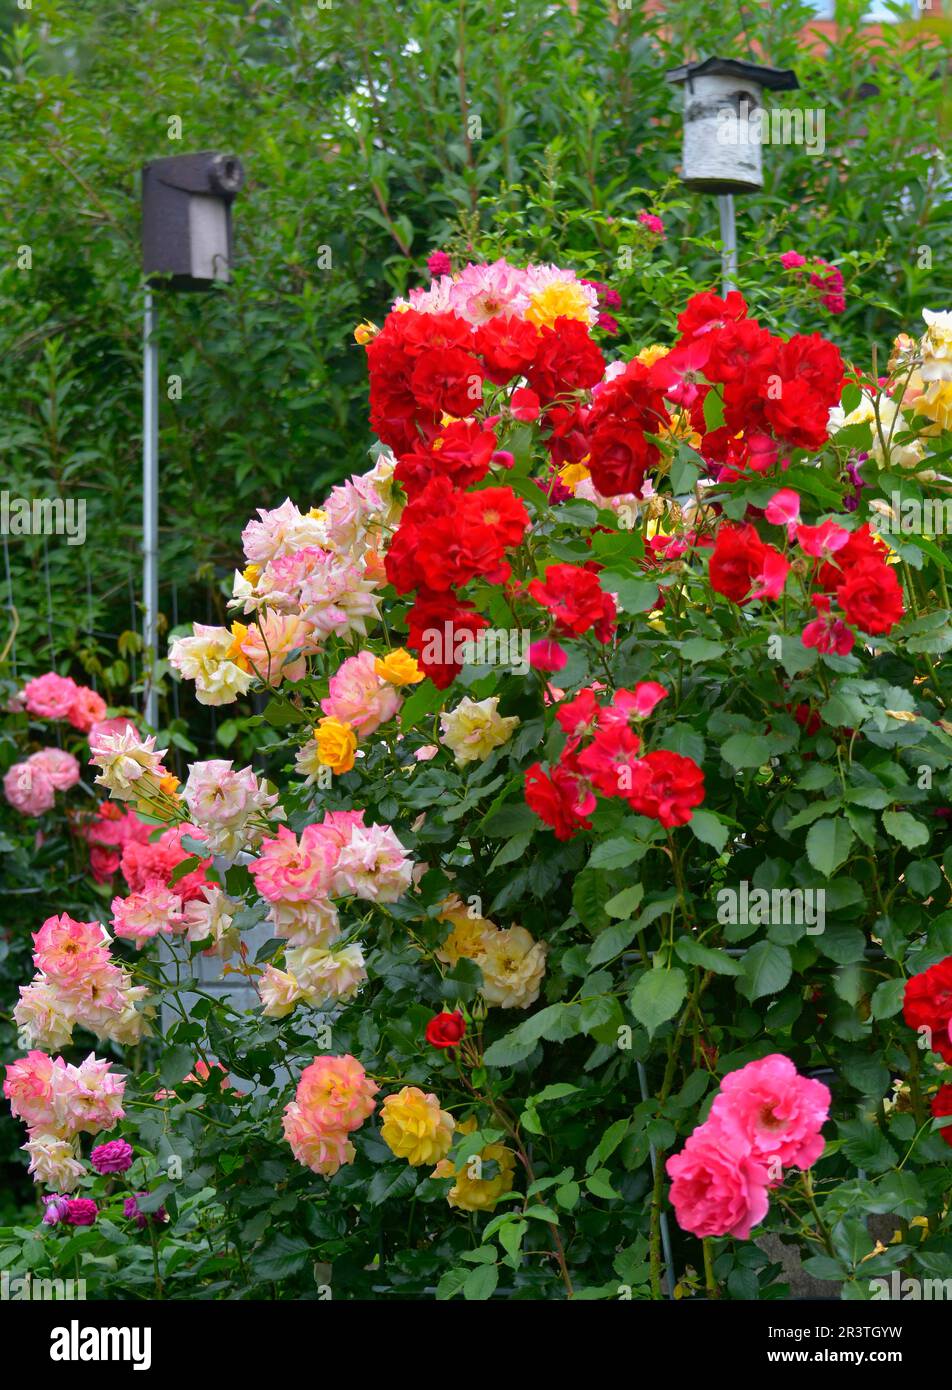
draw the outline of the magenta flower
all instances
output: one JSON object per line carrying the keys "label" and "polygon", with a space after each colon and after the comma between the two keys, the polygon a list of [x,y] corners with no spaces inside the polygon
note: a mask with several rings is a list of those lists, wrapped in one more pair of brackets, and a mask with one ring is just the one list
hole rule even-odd
{"label": "magenta flower", "polygon": [[658,236],[664,236],[664,225],[661,218],[642,209],[638,215],[638,220],[640,224],[646,227],[649,231]]}
{"label": "magenta flower", "polygon": [[91,1164],[97,1173],[102,1174],[123,1173],[130,1168],[134,1160],[134,1154],[131,1145],[124,1140],[118,1139],[98,1146],[92,1149],[90,1156]]}
{"label": "magenta flower", "polygon": [[441,250],[435,250],[427,259],[427,269],[431,277],[435,278],[452,273],[452,264],[449,255]]}
{"label": "magenta flower", "polygon": [[76,1226],[90,1226],[95,1223],[98,1213],[98,1208],[96,1202],[87,1198],[74,1198],[68,1200],[66,1213],[64,1218],[67,1223]]}

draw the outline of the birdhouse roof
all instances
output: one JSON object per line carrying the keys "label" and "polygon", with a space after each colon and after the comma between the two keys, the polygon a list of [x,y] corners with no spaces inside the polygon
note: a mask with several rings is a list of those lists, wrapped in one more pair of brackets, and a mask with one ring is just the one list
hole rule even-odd
{"label": "birdhouse roof", "polygon": [[735,76],[774,90],[786,90],[798,88],[799,84],[795,71],[788,69],[782,69],[731,59],[711,57],[704,60],[683,65],[666,72],[666,80],[673,84],[682,83],[698,76]]}

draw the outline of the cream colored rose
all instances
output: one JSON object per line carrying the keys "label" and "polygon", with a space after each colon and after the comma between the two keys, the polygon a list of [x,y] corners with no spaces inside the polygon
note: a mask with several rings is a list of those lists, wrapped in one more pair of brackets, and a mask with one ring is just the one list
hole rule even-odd
{"label": "cream colored rose", "polygon": [[443,732],[441,742],[454,752],[457,765],[461,766],[473,761],[482,761],[496,748],[508,742],[519,723],[518,717],[502,717],[497,713],[498,697],[490,697],[478,702],[466,696],[455,709],[439,716]]}
{"label": "cream colored rose", "polygon": [[952,314],[948,311],[936,312],[924,309],[923,316],[927,329],[920,342],[922,357],[921,376],[924,381],[952,381]]}
{"label": "cream colored rose", "polygon": [[526,1008],[537,1000],[545,968],[546,946],[536,941],[526,929],[519,925],[490,934],[486,942],[484,953],[478,961],[483,974],[483,994],[487,1003],[505,1008]]}

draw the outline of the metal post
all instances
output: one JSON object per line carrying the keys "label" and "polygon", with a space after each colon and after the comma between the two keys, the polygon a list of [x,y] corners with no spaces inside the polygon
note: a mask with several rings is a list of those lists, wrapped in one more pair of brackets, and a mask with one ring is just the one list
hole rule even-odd
{"label": "metal post", "polygon": [[736,226],[733,194],[718,195],[718,207],[720,223],[720,237],[722,244],[722,293],[725,297],[732,290],[736,289],[737,259]]}
{"label": "metal post", "polygon": [[157,316],[151,289],[145,288],[143,356],[143,547],[144,667],[145,692],[144,715],[146,724],[154,731],[158,722],[158,701],[154,675],[158,658],[157,616],[158,612],[158,414],[159,404],[158,345],[156,339]]}
{"label": "metal post", "polygon": [[[676,1275],[667,1214],[663,1209],[660,1214],[660,1229],[664,1259],[667,1276],[667,1298],[672,1301],[675,1297]],[[637,1064],[637,1071],[642,1101],[646,1102],[649,1097],[646,1069],[640,1060]],[[654,1179],[659,1159],[655,1145],[649,1141],[649,1157],[652,1176]]]}

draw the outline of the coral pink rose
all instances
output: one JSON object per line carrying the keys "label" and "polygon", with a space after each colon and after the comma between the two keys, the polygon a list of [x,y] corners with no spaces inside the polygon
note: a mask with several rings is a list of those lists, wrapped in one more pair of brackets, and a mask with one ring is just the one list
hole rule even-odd
{"label": "coral pink rose", "polygon": [[72,704],[68,712],[69,723],[81,732],[88,733],[96,723],[104,720],[107,707],[102,697],[89,687],[79,686]]}
{"label": "coral pink rose", "polygon": [[743,1239],[748,1239],[752,1228],[763,1220],[768,1210],[768,1172],[764,1163],[753,1155],[748,1144],[737,1134],[709,1121],[691,1135],[681,1152],[667,1159],[666,1170],[672,1181],[670,1196],[679,1226],[699,1237],[731,1235]]}

